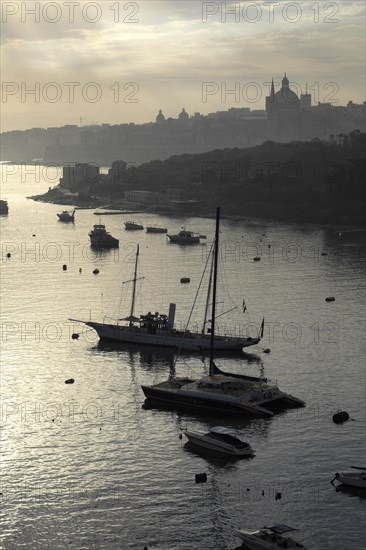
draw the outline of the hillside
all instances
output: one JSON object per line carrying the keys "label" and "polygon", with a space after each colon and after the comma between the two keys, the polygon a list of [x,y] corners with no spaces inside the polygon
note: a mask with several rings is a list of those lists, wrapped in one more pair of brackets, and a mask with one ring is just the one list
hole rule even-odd
{"label": "hillside", "polygon": [[[123,174],[102,176],[100,181],[85,188],[85,182],[76,183],[72,190],[112,199],[123,198],[125,190],[134,189],[164,192],[172,188],[179,188],[183,199],[195,199],[199,201],[193,213],[204,215],[211,214],[219,203],[226,214],[303,222],[363,225],[366,209],[365,180],[365,164],[366,134],[356,131],[348,135],[332,136],[328,142],[315,139],[310,142],[296,142],[285,144],[270,142],[248,149],[223,149],[197,155],[184,155],[174,156],[164,161],[152,161],[137,167],[127,168]],[[187,214],[190,207],[187,203]]]}

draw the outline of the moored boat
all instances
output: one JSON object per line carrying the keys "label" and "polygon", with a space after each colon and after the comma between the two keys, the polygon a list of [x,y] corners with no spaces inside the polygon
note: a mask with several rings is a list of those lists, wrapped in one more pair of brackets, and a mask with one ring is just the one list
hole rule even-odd
{"label": "moored boat", "polygon": [[349,471],[336,473],[335,476],[331,482],[333,484],[334,481],[337,481],[342,484],[354,487],[362,488],[366,488],[366,468],[361,467],[357,467],[351,466],[355,470],[360,470],[358,471]]}
{"label": "moored boat", "polygon": [[170,242],[172,243],[184,245],[195,244],[199,244],[200,242],[200,235],[191,231],[189,231],[184,228],[182,228],[182,230],[177,234],[170,235],[168,234],[167,236]]}
{"label": "moored boat", "polygon": [[202,449],[212,451],[234,457],[247,457],[255,455],[249,443],[242,441],[233,430],[221,426],[217,426],[209,429],[207,433],[196,432],[185,429],[183,432],[191,444]]}
{"label": "moored boat", "polygon": [[106,231],[105,225],[101,224],[95,224],[92,231],[89,232],[90,241],[93,248],[101,249],[118,248],[119,246],[119,240],[115,238]]}
{"label": "moored boat", "polygon": [[142,230],[145,228],[141,224],[134,221],[129,221],[131,220],[124,222],[125,228],[127,230],[133,231],[136,230]]}
{"label": "moored boat", "polygon": [[8,204],[7,200],[3,199],[1,199],[0,202],[0,215],[7,215],[9,211]]}
{"label": "moored boat", "polygon": [[255,377],[223,372],[214,364],[214,352],[216,343],[215,336],[216,302],[217,272],[219,245],[219,230],[220,210],[218,207],[216,219],[215,246],[213,256],[213,276],[211,322],[209,375],[197,380],[186,378],[169,377],[168,380],[149,386],[141,386],[146,399],[164,406],[168,405],[177,408],[199,409],[232,414],[270,416],[274,415],[271,409],[305,406],[302,400],[280,391],[277,385],[267,383],[267,380],[261,377]]}
{"label": "moored boat", "polygon": [[234,533],[241,539],[242,543],[240,550],[277,550],[286,548],[287,549],[307,550],[303,544],[286,535],[287,533],[297,531],[299,530],[283,524],[277,524],[263,527],[257,531],[253,531],[253,532],[235,528]]}
{"label": "moored boat", "polygon": [[[174,327],[176,304],[170,303],[168,315],[157,312],[150,312],[137,316],[135,314],[135,300],[139,250],[139,244],[137,246],[134,275],[130,282],[133,283],[130,315],[119,320],[115,323],[103,323],[95,321],[79,321],[94,329],[98,334],[101,340],[140,345],[156,346],[179,349],[194,352],[200,352],[211,349],[211,332],[207,318],[207,305],[201,332],[193,332],[186,330],[178,330]],[[258,344],[263,336],[264,323],[263,321],[257,336],[231,336],[215,334],[215,346],[218,351],[241,352],[243,348]],[[208,291],[207,302],[209,298]]]}
{"label": "moored boat", "polygon": [[75,210],[75,209],[72,211],[67,211],[65,210],[60,213],[57,213],[57,215],[59,219],[59,221],[64,222],[74,222]]}
{"label": "moored boat", "polygon": [[149,233],[167,233],[168,229],[160,226],[147,226],[146,228],[146,232]]}

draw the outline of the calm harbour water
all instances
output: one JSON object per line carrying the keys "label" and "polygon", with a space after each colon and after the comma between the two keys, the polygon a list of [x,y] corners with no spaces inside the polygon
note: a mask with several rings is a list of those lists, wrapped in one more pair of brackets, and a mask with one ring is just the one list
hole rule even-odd
{"label": "calm harbour water", "polygon": [[[249,357],[218,358],[221,368],[256,374],[263,372],[283,389],[306,401],[306,408],[282,413],[270,419],[235,419],[186,414],[143,408],[144,398],[140,385],[165,380],[170,372],[198,376],[208,368],[199,356],[182,355],[178,360],[168,351],[100,346],[96,335],[69,319],[98,319],[128,316],[131,285],[123,282],[132,279],[136,243],[140,244],[140,262],[136,312],[166,311],[171,300],[177,303],[177,322],[185,324],[206,259],[208,244],[187,248],[167,244],[165,236],[126,232],[123,227],[124,216],[104,216],[102,222],[120,241],[120,250],[94,254],[88,244],[88,232],[99,220],[92,210],[77,210],[74,224],[61,224],[56,215],[63,207],[26,200],[26,196],[46,191],[57,172],[38,170],[38,174],[15,173],[2,178],[2,195],[9,200],[9,216],[1,218],[2,257],[1,296],[2,325],[1,412],[2,520],[1,549],[109,549],[220,550],[236,548],[240,542],[233,534],[233,527],[256,529],[268,523],[285,523],[301,529],[300,539],[311,549],[362,550],[366,536],[366,495],[352,490],[336,492],[330,481],[337,471],[365,465],[365,291],[364,286],[365,240],[362,232],[251,221],[221,221],[222,260],[231,297],[240,307],[222,318],[220,330],[255,330],[266,316],[265,334],[260,346],[251,348]],[[213,425],[234,426],[256,451],[255,458],[236,462],[201,456],[187,449],[179,436],[182,427],[204,430]],[[169,218],[141,214],[135,217],[144,224],[159,223],[174,231],[184,225],[213,239],[214,220]],[[355,420],[335,426],[331,415],[339,408],[346,409]],[[193,478],[197,472],[208,472],[208,483],[196,485]],[[242,322],[239,315],[244,297],[248,309]],[[179,283],[182,276],[192,278],[189,285]],[[324,302],[329,295],[337,297],[334,303]],[[65,380],[73,377],[76,383],[65,386]],[[73,332],[81,333],[78,341],[71,338]],[[261,255],[261,262],[252,262],[255,255]],[[283,493],[280,500],[274,499],[277,491]],[[269,346],[271,354],[261,353]]]}

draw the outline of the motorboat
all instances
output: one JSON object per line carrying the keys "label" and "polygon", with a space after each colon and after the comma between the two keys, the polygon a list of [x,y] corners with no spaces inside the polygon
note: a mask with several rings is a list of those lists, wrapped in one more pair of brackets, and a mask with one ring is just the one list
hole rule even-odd
{"label": "motorboat", "polygon": [[7,200],[1,199],[0,202],[0,215],[7,215],[9,211],[8,204]]}
{"label": "motorboat", "polygon": [[355,470],[360,470],[358,471],[349,471],[336,473],[335,476],[331,482],[333,484],[334,481],[337,481],[342,484],[354,487],[362,488],[366,488],[366,468],[361,467],[357,467],[351,466]]}
{"label": "motorboat", "polygon": [[303,544],[287,536],[287,533],[297,531],[297,529],[281,524],[266,526],[254,532],[238,529],[234,530],[235,534],[241,539],[242,543],[240,550],[267,550],[290,549],[307,550]]}
{"label": "motorboat", "polygon": [[[168,313],[149,312],[136,316],[135,311],[136,285],[138,277],[139,244],[137,248],[135,261],[134,276],[130,281],[132,285],[131,307],[129,315],[118,320],[114,323],[108,323],[93,321],[79,321],[94,329],[98,334],[101,340],[140,345],[158,346],[199,353],[210,349],[211,343],[211,332],[210,323],[207,319],[211,284],[209,280],[206,302],[206,308],[203,318],[201,331],[178,330],[174,327],[176,308],[176,303],[170,303]],[[264,320],[256,336],[235,336],[215,334],[215,349],[222,352],[237,352],[241,353],[243,348],[258,344],[263,336]]]}
{"label": "motorboat", "polygon": [[133,231],[136,230],[142,230],[144,229],[143,225],[140,224],[134,221],[129,221],[131,220],[124,222],[125,228],[127,230]]}
{"label": "motorboat", "polygon": [[[255,377],[221,371],[214,363],[214,354],[216,343],[215,335],[217,272],[218,265],[220,208],[218,207],[216,217],[216,227],[214,245],[212,269],[213,277],[211,311],[210,346],[209,375],[197,380],[186,378],[170,377],[165,381],[149,386],[141,386],[147,400],[155,402],[163,406],[169,405],[175,408],[182,408],[208,410],[216,412],[245,415],[251,414],[263,416],[273,416],[272,409],[305,406],[304,401],[282,391],[276,385],[268,383],[267,379],[260,377]],[[262,335],[264,321],[262,321]]]}
{"label": "motorboat", "polygon": [[182,228],[182,229],[179,233],[171,235],[168,234],[167,236],[170,242],[183,245],[198,244],[200,243],[200,238],[202,238],[199,234],[189,231],[184,228]]}
{"label": "motorboat", "polygon": [[168,229],[160,226],[147,226],[146,228],[146,232],[149,233],[167,233]]}
{"label": "motorboat", "polygon": [[73,211],[69,211],[65,210],[60,213],[57,213],[57,215],[59,219],[59,221],[64,222],[74,222],[75,210],[75,208]]}
{"label": "motorboat", "polygon": [[255,455],[249,443],[243,441],[237,437],[236,432],[226,427],[217,426],[209,429],[207,433],[196,432],[185,429],[183,432],[191,444],[198,447],[230,456],[235,457],[247,457]]}
{"label": "motorboat", "polygon": [[91,240],[91,246],[95,248],[100,249],[119,248],[119,240],[115,238],[106,231],[105,225],[101,224],[95,224],[92,231],[89,232],[90,242]]}

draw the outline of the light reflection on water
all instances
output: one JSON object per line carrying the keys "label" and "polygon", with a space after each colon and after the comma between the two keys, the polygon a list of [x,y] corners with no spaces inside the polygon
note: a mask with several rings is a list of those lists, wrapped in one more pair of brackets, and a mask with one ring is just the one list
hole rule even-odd
{"label": "light reflection on water", "polygon": [[[87,234],[97,219],[90,210],[77,211],[75,224],[57,223],[56,214],[62,207],[27,201],[24,197],[44,189],[8,179],[4,195],[9,199],[9,216],[1,218],[2,252],[1,302],[2,316],[2,511],[2,544],[4,548],[142,549],[145,545],[158,549],[230,549],[240,544],[232,533],[232,527],[257,528],[269,522],[283,522],[301,529],[309,548],[353,550],[363,549],[365,498],[346,490],[335,491],[329,483],[336,471],[364,464],[365,395],[364,236],[361,232],[339,232],[331,228],[299,227],[273,223],[222,221],[223,259],[232,296],[241,305],[244,296],[248,309],[246,323],[258,327],[264,314],[266,319],[265,339],[241,360],[234,356],[216,358],[221,368],[257,374],[262,370],[283,389],[307,401],[307,408],[282,413],[270,419],[232,419],[145,408],[141,385],[161,381],[171,373],[199,376],[208,367],[201,357],[183,354],[176,363],[171,351],[102,346],[92,332],[82,332],[79,340],[71,340],[72,331],[82,331],[82,325],[69,323],[68,319],[101,318],[129,311],[130,287],[121,283],[131,278],[135,245],[140,242],[142,282],[138,289],[136,311],[166,311],[170,301],[177,301],[177,319],[185,323],[202,270],[207,247],[183,248],[167,244],[164,235],[126,234],[121,215],[106,219],[107,229],[121,241],[120,252],[90,253]],[[215,424],[234,427],[256,451],[255,458],[233,463],[187,451],[179,435],[184,427],[204,430]],[[183,224],[212,238],[214,220],[160,218],[158,222],[175,231]],[[354,421],[335,426],[330,419],[337,408],[348,410]],[[195,485],[194,473],[208,472],[208,484]],[[252,262],[255,246],[262,252],[260,262]],[[190,276],[190,285],[180,285],[180,276]],[[334,304],[323,301],[329,294],[336,297]],[[144,215],[142,222],[156,220],[153,215]],[[275,491],[282,491],[282,499],[275,501]],[[73,385],[63,384],[70,377],[76,379]],[[97,277],[92,273],[96,266],[101,271]],[[5,258],[12,245],[11,259]],[[271,354],[261,353],[268,346]]]}

